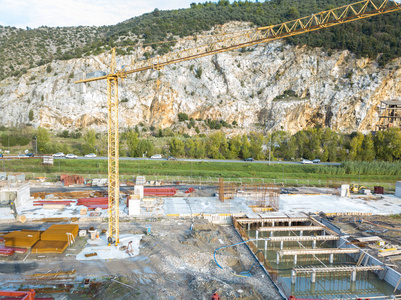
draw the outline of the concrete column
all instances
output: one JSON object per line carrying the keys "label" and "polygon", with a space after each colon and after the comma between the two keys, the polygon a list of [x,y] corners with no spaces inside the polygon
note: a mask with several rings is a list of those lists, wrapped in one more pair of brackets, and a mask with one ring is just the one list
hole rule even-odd
{"label": "concrete column", "polygon": [[256,237],[254,238],[258,239],[258,230],[256,230]]}
{"label": "concrete column", "polygon": [[276,226],[275,225],[275,222],[273,220],[272,222],[272,227]]}
{"label": "concrete column", "polygon": [[356,280],[356,278],[357,272],[355,267],[351,273],[351,282],[355,282]]}
{"label": "concrete column", "polygon": [[279,264],[280,262],[280,256],[278,252],[276,254],[276,263]]}
{"label": "concrete column", "polygon": [[268,241],[266,239],[265,241],[265,251],[267,251],[267,245]]}
{"label": "concrete column", "polygon": [[325,236],[326,234],[325,230],[323,230],[322,235]]}
{"label": "concrete column", "polygon": [[294,257],[294,263],[296,266],[297,262],[297,254],[295,254]]}
{"label": "concrete column", "polygon": [[332,265],[333,261],[334,255],[332,252],[329,256],[329,261]]}
{"label": "concrete column", "polygon": [[291,283],[294,284],[296,283],[296,274],[295,270],[292,270],[291,273]]}
{"label": "concrete column", "polygon": [[280,248],[282,251],[283,247],[283,241],[281,241],[280,244]]}
{"label": "concrete column", "polygon": [[250,230],[250,223],[248,223],[247,226],[248,230]]}
{"label": "concrete column", "polygon": [[301,229],[300,234],[300,236],[303,236],[303,231]]}
{"label": "concrete column", "polygon": [[289,227],[291,227],[291,221],[289,221]]}
{"label": "concrete column", "polygon": [[355,293],[356,289],[356,282],[355,281],[351,281],[350,285],[350,289],[352,293]]}
{"label": "concrete column", "polygon": [[311,282],[314,283],[316,282],[316,272],[314,268],[313,269],[313,270],[311,274]]}
{"label": "concrete column", "polygon": [[312,248],[315,249],[316,247],[316,240],[313,240],[312,244]]}
{"label": "concrete column", "polygon": [[273,231],[270,232],[270,237],[273,237]]}

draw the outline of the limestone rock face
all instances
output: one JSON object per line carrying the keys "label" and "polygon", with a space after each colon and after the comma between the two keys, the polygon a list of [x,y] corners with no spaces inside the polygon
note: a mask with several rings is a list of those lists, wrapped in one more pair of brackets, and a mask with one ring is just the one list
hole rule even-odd
{"label": "limestone rock face", "polygon": [[[397,59],[382,68],[374,61],[363,58],[358,59],[349,51],[334,51],[331,55],[319,48],[295,47],[279,41],[249,48],[171,65],[160,71],[151,70],[129,75],[119,86],[120,111],[119,116],[121,128],[133,127],[141,122],[148,126],[179,128],[177,114],[182,111],[195,118],[224,120],[229,123],[236,121],[239,126],[231,132],[241,133],[247,131],[286,130],[292,133],[317,124],[339,131],[372,130],[378,122],[378,106],[382,100],[401,98],[401,59]],[[35,127],[40,126],[55,130],[93,128],[101,132],[107,128],[106,80],[82,84],[74,84],[74,80],[81,79],[87,74],[97,70],[108,72],[110,57],[104,54],[99,56],[51,63],[51,73],[46,72],[47,65],[32,69],[18,79],[10,78],[0,81],[0,103],[2,114],[0,125],[15,126],[31,123]],[[118,57],[117,65],[130,65],[131,56]],[[176,45],[178,50],[193,45],[192,40]],[[29,113],[32,109],[34,120],[29,120]]]}

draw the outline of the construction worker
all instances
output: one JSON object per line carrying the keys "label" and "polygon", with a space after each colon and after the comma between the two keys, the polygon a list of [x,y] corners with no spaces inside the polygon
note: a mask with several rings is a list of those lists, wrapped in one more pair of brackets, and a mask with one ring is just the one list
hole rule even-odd
{"label": "construction worker", "polygon": [[212,298],[212,300],[219,300],[220,298],[218,294],[219,293],[213,293]]}

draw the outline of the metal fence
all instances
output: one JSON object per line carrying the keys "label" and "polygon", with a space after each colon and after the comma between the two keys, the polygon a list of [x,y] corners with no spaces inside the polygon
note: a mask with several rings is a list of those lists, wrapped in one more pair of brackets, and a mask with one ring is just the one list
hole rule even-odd
{"label": "metal fence", "polygon": [[[262,183],[263,184],[275,184],[284,187],[317,187],[338,188],[343,184],[349,184],[354,183],[365,186],[367,188],[373,190],[374,186],[383,186],[386,192],[393,192],[395,189],[396,182],[385,183],[376,181],[356,181],[334,179],[332,180],[308,179],[293,179],[288,178],[280,179],[258,178],[224,178],[225,183],[248,184]],[[214,185],[218,186],[219,182],[219,177],[200,177],[156,175],[146,175],[146,181],[154,184],[162,182],[164,185],[173,184]],[[65,173],[24,173],[27,180],[37,179],[41,177],[46,178],[46,181],[58,181],[61,174],[67,174]],[[99,178],[107,178],[107,174],[73,174],[83,176],[87,181],[89,180]],[[138,174],[133,174],[131,175],[120,175],[120,183],[135,182],[135,179]],[[7,175],[16,175],[22,173],[11,173],[7,172]]]}

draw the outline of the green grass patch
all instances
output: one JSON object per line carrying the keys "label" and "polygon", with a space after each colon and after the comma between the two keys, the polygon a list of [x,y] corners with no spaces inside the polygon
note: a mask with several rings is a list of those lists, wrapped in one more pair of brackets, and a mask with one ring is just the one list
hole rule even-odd
{"label": "green grass patch", "polygon": [[[180,176],[211,178],[221,177],[234,179],[239,178],[255,178],[277,180],[303,180],[349,182],[359,182],[390,183],[401,180],[401,176],[400,172],[401,166],[397,163],[377,163],[376,167],[368,166],[375,163],[360,163],[354,162],[350,163],[346,162],[339,166],[309,165],[302,165],[251,163],[213,162],[156,161],[150,160],[138,160],[134,161],[124,160],[120,160],[120,174],[125,175]],[[78,160],[56,159],[53,167],[42,167],[40,159],[28,159],[26,160],[5,160],[0,163],[0,167],[4,172],[47,173],[51,173],[58,174],[62,173],[71,174],[107,174],[107,160]]]}

